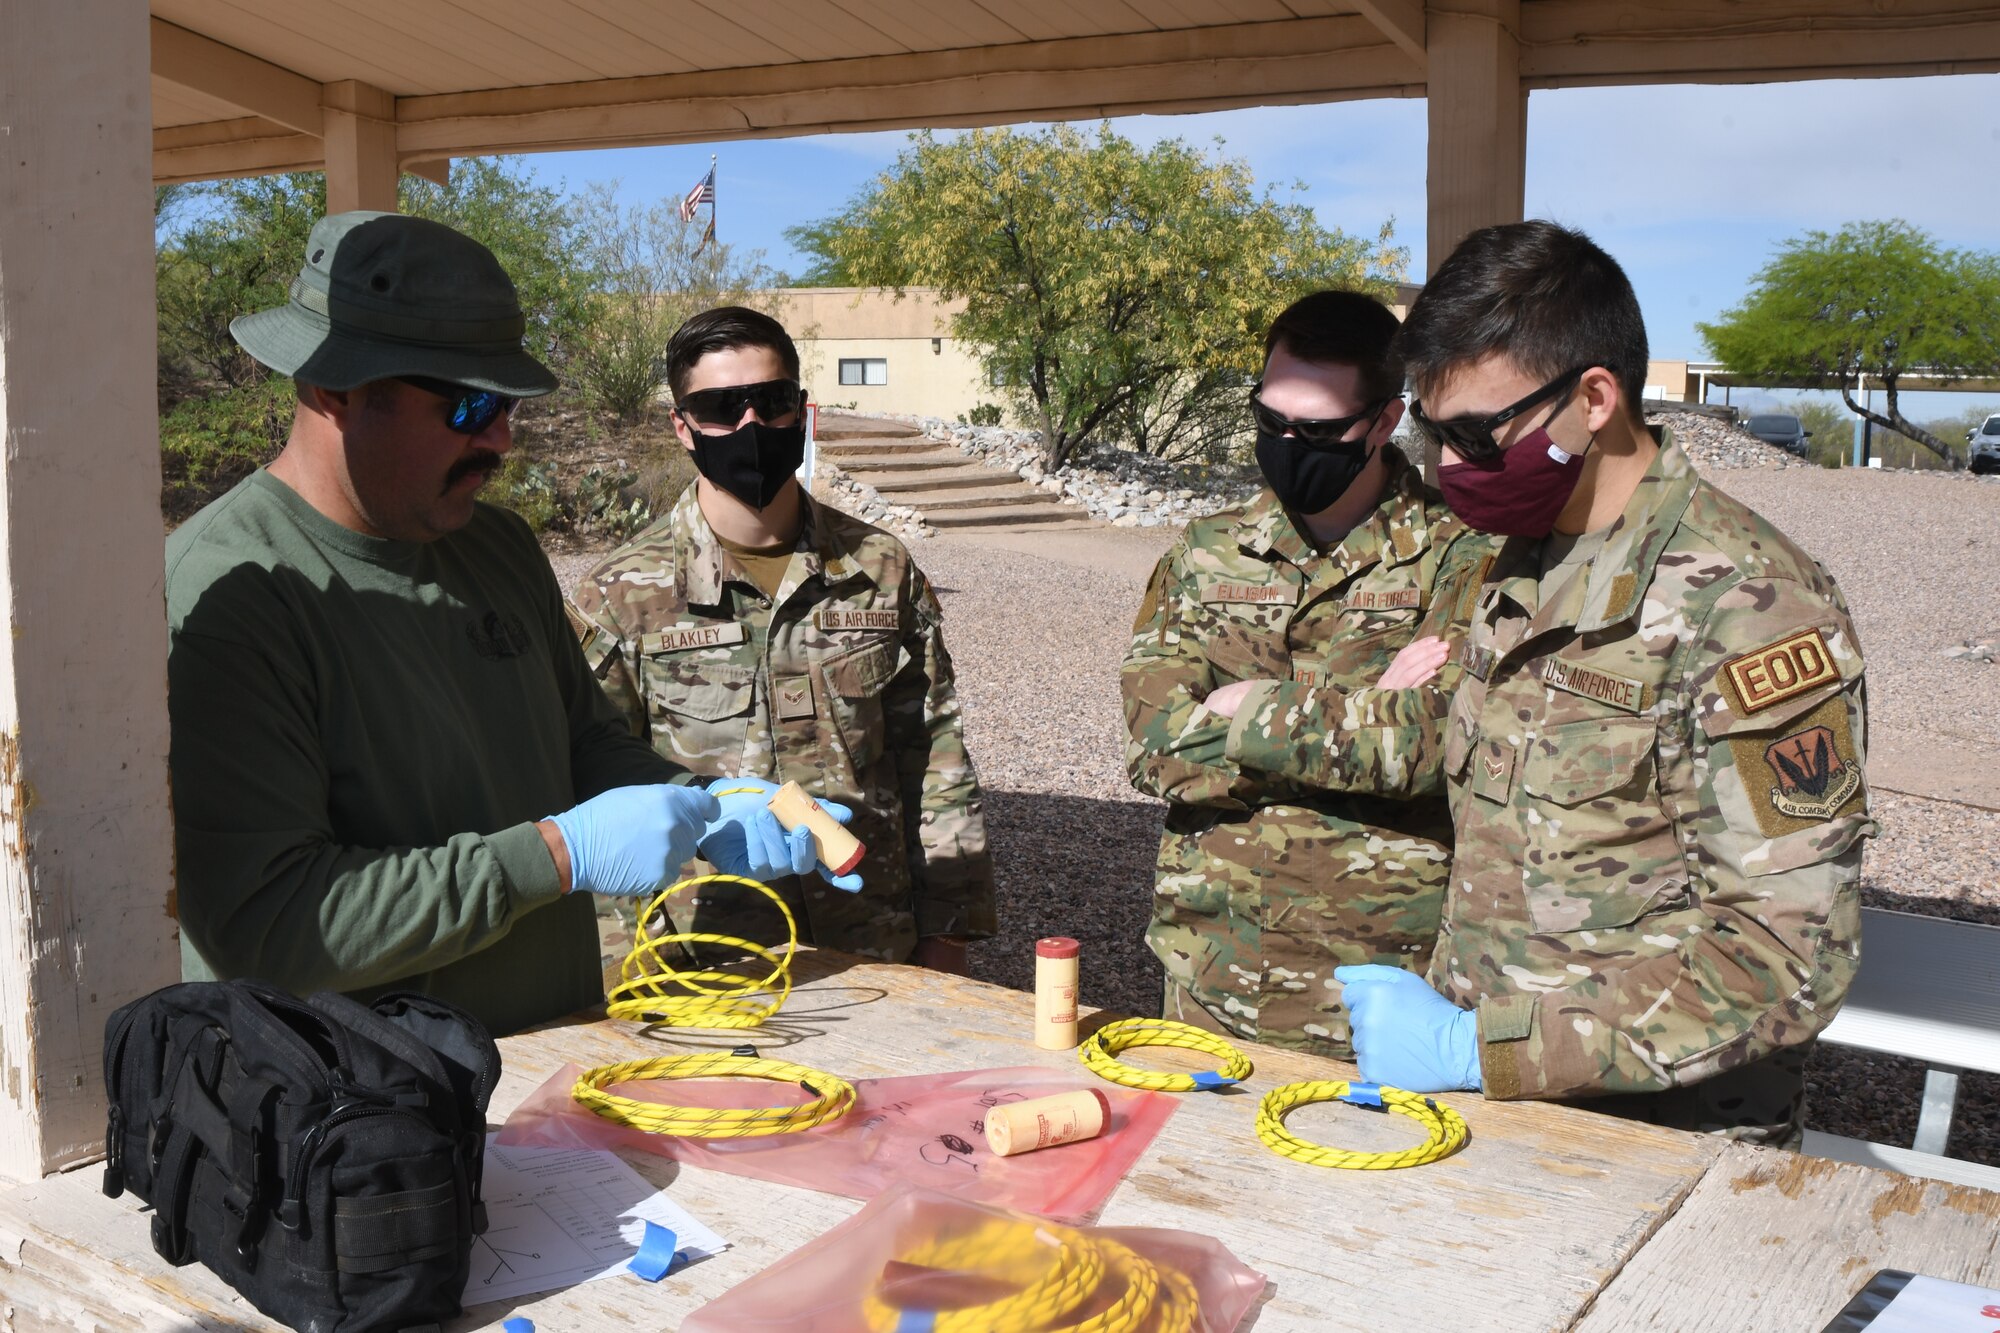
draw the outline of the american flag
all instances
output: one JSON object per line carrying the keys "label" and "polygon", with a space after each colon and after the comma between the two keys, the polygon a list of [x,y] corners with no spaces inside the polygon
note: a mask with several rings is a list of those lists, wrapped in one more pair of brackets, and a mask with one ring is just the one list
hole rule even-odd
{"label": "american flag", "polygon": [[700,206],[705,203],[713,204],[715,197],[715,172],[713,166],[710,172],[686,194],[679,207],[679,215],[682,221],[691,222]]}

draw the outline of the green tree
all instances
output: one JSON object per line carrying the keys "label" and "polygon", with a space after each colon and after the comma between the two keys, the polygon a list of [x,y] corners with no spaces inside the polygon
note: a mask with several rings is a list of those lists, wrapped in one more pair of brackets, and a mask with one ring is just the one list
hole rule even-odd
{"label": "green tree", "polygon": [[[1850,411],[1919,443],[1952,466],[1962,466],[1962,452],[1903,415],[1898,404],[1901,382],[1921,370],[1931,388],[1971,377],[2000,374],[2000,256],[1945,249],[1924,232],[1901,221],[1850,223],[1835,234],[1815,231],[1784,243],[1777,257],[1757,274],[1743,304],[1724,312],[1715,323],[1698,326],[1712,353],[1737,373],[1767,377],[1773,384],[1800,383],[1836,388]],[[1883,387],[1886,413],[1867,410],[1854,398],[1855,381],[1862,374]]]}
{"label": "green tree", "polygon": [[895,164],[833,217],[786,233],[794,246],[816,258],[808,277],[844,285],[933,286],[967,306],[954,320],[954,335],[980,347],[987,374],[1042,431],[1049,466],[1061,466],[1080,444],[1101,432],[1123,435],[1152,452],[1170,455],[1207,447],[1217,415],[1201,403],[1241,392],[1260,367],[1263,330],[1294,297],[1321,286],[1366,286],[1381,292],[1402,273],[1405,254],[1388,248],[1389,227],[1373,243],[1319,226],[1310,209],[1258,193],[1246,164],[1172,140],[1144,150],[1102,125],[1093,137],[1065,124],[1029,134],[981,129],[946,140],[915,133]]}
{"label": "green tree", "polygon": [[156,249],[158,341],[163,380],[177,383],[162,396],[176,398],[203,391],[239,389],[262,381],[268,373],[236,345],[227,332],[230,321],[242,313],[283,303],[301,262],[310,226],[324,213],[324,184],[320,173],[299,173],[219,182],[162,202],[156,193],[156,208],[165,203],[194,218],[176,230],[171,227]]}
{"label": "green tree", "polygon": [[583,255],[591,290],[585,330],[571,363],[575,379],[594,404],[608,409],[627,423],[644,420],[666,380],[666,349],[673,333],[690,315],[722,304],[773,304],[752,295],[776,286],[780,276],[764,264],[762,250],[743,254],[712,238],[703,243],[705,224],[682,222],[675,204],[664,202],[647,207],[622,207],[616,201],[614,183],[590,186],[577,203],[582,231],[589,239]]}

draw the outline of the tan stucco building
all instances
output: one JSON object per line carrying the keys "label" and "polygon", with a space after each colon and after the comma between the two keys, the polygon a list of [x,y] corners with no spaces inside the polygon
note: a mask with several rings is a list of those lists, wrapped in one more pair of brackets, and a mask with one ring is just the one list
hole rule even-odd
{"label": "tan stucco building", "polygon": [[1002,396],[989,386],[980,365],[979,348],[954,338],[950,324],[965,302],[944,300],[934,288],[909,288],[901,297],[885,288],[827,287],[790,289],[771,295],[799,345],[803,377],[815,402],[822,406],[871,413],[937,416],[951,421],[982,403],[1002,404]]}

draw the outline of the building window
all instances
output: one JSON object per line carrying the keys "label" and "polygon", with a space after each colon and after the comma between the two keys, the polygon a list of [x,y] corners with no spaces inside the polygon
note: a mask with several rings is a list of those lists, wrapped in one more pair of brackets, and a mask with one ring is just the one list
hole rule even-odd
{"label": "building window", "polygon": [[887,384],[886,358],[841,358],[838,364],[839,383],[844,386],[858,385],[882,386]]}

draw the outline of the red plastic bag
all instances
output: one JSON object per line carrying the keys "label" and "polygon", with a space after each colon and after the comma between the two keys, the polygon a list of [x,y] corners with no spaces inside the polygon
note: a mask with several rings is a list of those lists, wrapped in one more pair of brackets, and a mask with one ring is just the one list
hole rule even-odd
{"label": "red plastic bag", "polygon": [[[583,1070],[571,1064],[546,1081],[509,1117],[498,1140],[503,1145],[629,1149],[664,1155],[688,1164],[858,1198],[870,1198],[903,1180],[949,1192],[959,1197],[1061,1218],[1082,1218],[1101,1204],[1163,1126],[1177,1104],[1172,1096],[1110,1086],[1085,1071],[1019,1067],[853,1081],[858,1100],[847,1115],[811,1130],[757,1138],[709,1139],[647,1133],[604,1120],[573,1101],[569,1092]],[[1109,1103],[1110,1119],[1099,1137],[1004,1158],[993,1155],[984,1136],[984,1115],[988,1108],[1080,1088],[1096,1089]],[[793,1091],[770,1081],[692,1079],[615,1085],[611,1092],[637,1100],[703,1107],[751,1107],[783,1104]]]}
{"label": "red plastic bag", "polygon": [[1186,1232],[1151,1228],[1072,1228],[904,1184],[874,1199],[856,1215],[695,1312],[682,1325],[683,1333],[850,1333],[854,1330],[979,1329],[987,1333],[1023,1333],[1082,1325],[1141,1333],[1231,1333],[1259,1298],[1266,1278],[1237,1260],[1219,1241]]}

